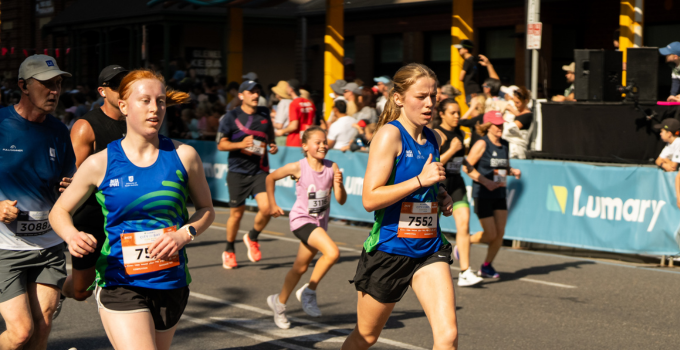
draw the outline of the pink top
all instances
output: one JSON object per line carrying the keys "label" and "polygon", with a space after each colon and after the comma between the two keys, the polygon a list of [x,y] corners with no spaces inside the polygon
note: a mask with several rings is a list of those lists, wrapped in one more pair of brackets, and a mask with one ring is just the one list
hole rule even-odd
{"label": "pink top", "polygon": [[291,232],[307,224],[314,224],[326,230],[328,226],[330,207],[330,197],[334,179],[333,162],[329,160],[323,160],[324,169],[320,172],[314,171],[310,166],[306,158],[299,160],[300,166],[300,178],[296,185],[296,201],[289,215]]}

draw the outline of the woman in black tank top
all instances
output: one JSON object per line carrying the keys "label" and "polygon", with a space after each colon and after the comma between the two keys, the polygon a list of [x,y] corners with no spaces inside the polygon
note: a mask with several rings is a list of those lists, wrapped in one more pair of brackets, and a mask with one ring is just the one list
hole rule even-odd
{"label": "woman in black tank top", "polygon": [[468,162],[473,165],[478,172],[479,176],[470,175],[474,181],[473,192],[475,211],[484,230],[471,236],[471,243],[487,243],[489,247],[484,263],[478,272],[478,276],[494,278],[500,277],[491,264],[502,245],[508,215],[506,197],[506,177],[510,175],[519,179],[522,171],[510,167],[509,160],[509,149],[507,141],[501,139],[503,128],[503,119],[499,111],[490,111],[484,115],[482,124],[476,127],[478,133],[484,137],[473,145],[468,157]]}
{"label": "woman in black tank top", "polygon": [[446,171],[446,178],[445,182],[446,190],[453,200],[453,215],[456,225],[456,246],[453,250],[454,256],[459,262],[461,270],[458,277],[458,285],[462,287],[476,285],[483,280],[472,271],[469,264],[470,258],[470,243],[469,226],[470,212],[466,186],[461,175],[461,171],[477,173],[475,169],[466,162],[465,157],[464,134],[458,127],[460,107],[453,98],[442,100],[437,107],[437,111],[443,123],[435,129],[443,139],[440,149],[440,160]]}

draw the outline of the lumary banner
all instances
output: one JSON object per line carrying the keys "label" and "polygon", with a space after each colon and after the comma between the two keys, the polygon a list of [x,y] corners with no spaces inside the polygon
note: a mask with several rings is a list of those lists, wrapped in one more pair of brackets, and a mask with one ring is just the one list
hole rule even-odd
{"label": "lumary banner", "polygon": [[[634,166],[627,167],[597,166],[571,162],[531,160],[511,160],[512,167],[521,169],[523,174],[520,180],[508,180],[508,194],[509,216],[505,237],[516,240],[623,253],[666,255],[680,255],[679,243],[680,211],[677,207],[673,184],[676,173],[666,173],[655,168]],[[373,222],[373,213],[366,212],[362,204],[361,195],[368,155],[364,153],[346,153],[330,150],[326,158],[337,163],[343,173],[348,199],[344,206],[340,206],[332,196],[331,217],[356,221]],[[217,151],[215,142],[181,140],[196,148],[203,161],[207,179],[214,199],[223,202],[229,201],[226,179],[228,168],[228,153]],[[276,192],[277,204],[286,211],[291,210],[295,200],[295,182],[288,177],[277,182]],[[300,148],[281,147],[276,155],[270,155],[271,170],[303,158]],[[473,233],[481,230],[470,196],[472,181],[464,175],[471,207],[470,229]],[[456,232],[454,219],[442,217],[441,223],[442,231]],[[256,206],[255,200],[249,199],[246,204]]]}

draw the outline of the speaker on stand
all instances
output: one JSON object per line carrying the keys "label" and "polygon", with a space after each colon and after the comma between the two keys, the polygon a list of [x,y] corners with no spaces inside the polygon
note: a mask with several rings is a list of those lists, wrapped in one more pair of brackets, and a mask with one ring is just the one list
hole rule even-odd
{"label": "speaker on stand", "polygon": [[621,93],[616,89],[622,83],[622,52],[616,51],[592,50],[574,50],[575,62],[575,73],[574,92],[576,101],[609,102],[621,101]]}

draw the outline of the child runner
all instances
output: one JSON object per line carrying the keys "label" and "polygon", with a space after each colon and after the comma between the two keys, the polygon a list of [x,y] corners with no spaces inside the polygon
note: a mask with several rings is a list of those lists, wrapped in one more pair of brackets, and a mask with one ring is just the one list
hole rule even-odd
{"label": "child runner", "polygon": [[395,305],[411,285],[422,306],[432,329],[435,349],[456,349],[458,340],[454,291],[450,267],[452,247],[441,233],[438,214],[440,210],[446,216],[452,215],[452,199],[438,183],[445,180],[445,170],[439,159],[440,136],[425,126],[434,118],[437,81],[433,71],[424,65],[413,63],[399,69],[393,79],[394,87],[390,92],[388,101],[378,123],[378,130],[372,141],[362,195],[363,205],[367,211],[375,211],[375,223],[359,260],[354,281],[358,294],[357,325],[341,347],[345,350],[366,349],[375,344]]}
{"label": "child runner", "polygon": [[301,241],[296,259],[293,266],[287,274],[281,292],[267,297],[267,303],[274,312],[274,321],[279,328],[288,329],[291,325],[285,314],[287,300],[319,250],[323,254],[316,264],[309,282],[302,286],[296,293],[297,299],[302,302],[303,310],[312,317],[322,316],[316,302],[316,290],[319,282],[339,258],[339,250],[327,233],[330,209],[330,195],[333,190],[337,201],[341,206],[345,203],[347,196],[343,183],[343,176],[335,162],[324,159],[328,149],[325,131],[317,126],[307,128],[302,137],[302,149],[306,157],[297,162],[287,164],[268,175],[266,180],[268,200],[271,205],[271,215],[275,217],[282,216],[284,212],[275,202],[275,181],[290,176],[296,179],[296,201],[290,214],[290,229]]}

